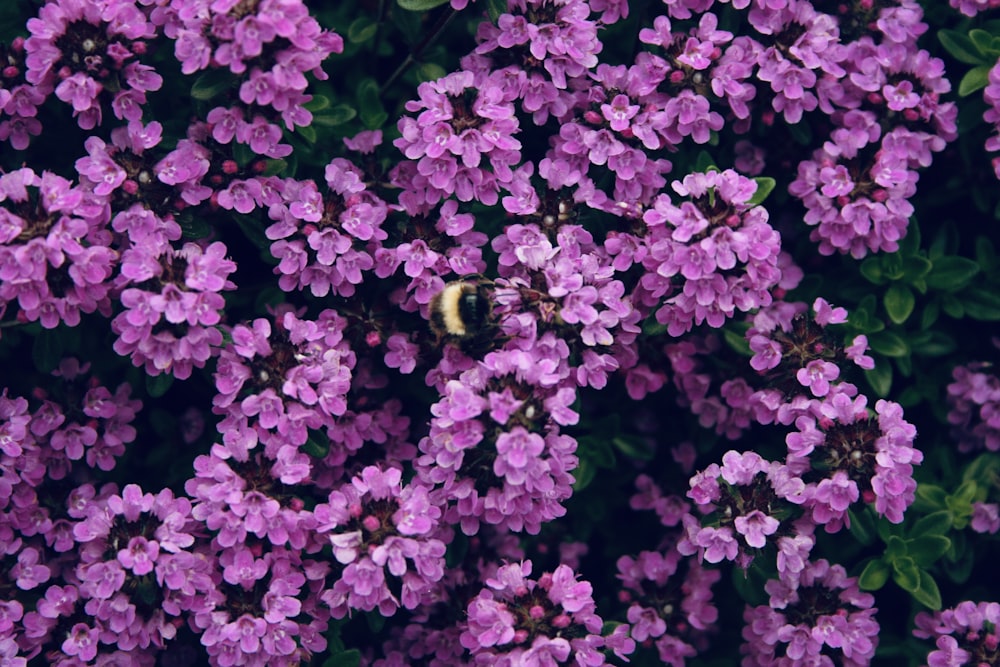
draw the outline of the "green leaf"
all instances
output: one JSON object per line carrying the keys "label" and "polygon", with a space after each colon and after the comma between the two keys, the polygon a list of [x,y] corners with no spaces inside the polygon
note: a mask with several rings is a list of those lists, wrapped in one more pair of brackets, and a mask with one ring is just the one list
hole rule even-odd
{"label": "green leaf", "polygon": [[992,53],[994,41],[994,36],[989,32],[981,28],[977,28],[969,31],[968,35],[971,41],[980,53],[987,57],[992,56],[995,58],[997,54]]}
{"label": "green leaf", "polygon": [[903,262],[903,256],[901,251],[888,255],[884,255],[881,259],[884,275],[891,280],[900,280],[904,277]]}
{"label": "green leaf", "polygon": [[206,101],[219,95],[234,85],[234,78],[228,70],[218,69],[209,70],[199,76],[192,85],[190,93],[191,97],[197,100]]}
{"label": "green leaf", "polygon": [[261,249],[269,248],[271,241],[267,238],[263,228],[259,220],[249,215],[240,214],[234,211],[232,217],[246,237],[256,246]]}
{"label": "green leaf", "polygon": [[603,468],[614,468],[616,461],[615,456],[610,442],[602,437],[587,437],[585,438],[580,438],[577,453],[581,460],[585,458],[593,463],[596,467]]}
{"label": "green leaf", "polygon": [[988,486],[992,480],[1000,477],[1000,455],[990,452],[986,452],[973,459],[965,468],[962,475],[963,481],[975,481],[980,483],[984,486]]}
{"label": "green leaf", "polygon": [[948,538],[941,535],[927,535],[909,541],[908,546],[908,552],[918,566],[925,568],[930,566],[948,551],[951,545],[951,541]]}
{"label": "green leaf", "polygon": [[919,589],[920,585],[920,570],[912,559],[908,557],[901,557],[892,561],[893,579],[902,589],[908,592],[913,593]]}
{"label": "green leaf", "polygon": [[397,0],[399,6],[406,10],[418,12],[426,11],[447,3],[450,0]]}
{"label": "green leaf", "polygon": [[966,35],[960,32],[953,30],[940,30],[938,33],[938,38],[945,50],[957,60],[963,63],[973,65],[980,65],[984,64],[986,60],[971,39]]}
{"label": "green leaf", "polygon": [[927,330],[935,324],[939,318],[941,310],[940,301],[934,300],[927,304],[922,313],[921,317],[920,328],[923,330]]}
{"label": "green leaf", "polygon": [[296,134],[310,144],[315,144],[318,138],[317,130],[315,125],[311,124],[305,126],[301,126],[296,129]]}
{"label": "green leaf", "polygon": [[993,321],[1000,320],[1000,293],[982,288],[972,288],[962,293],[961,298],[961,303],[965,313],[971,318],[982,321]]}
{"label": "green leaf", "polygon": [[950,531],[952,524],[951,514],[948,511],[943,510],[934,512],[923,517],[913,526],[909,533],[912,537],[920,537],[930,535],[942,536]]}
{"label": "green leaf", "polygon": [[333,127],[341,125],[348,122],[357,116],[357,111],[351,106],[344,104],[339,104],[330,108],[330,110],[323,113],[314,115],[312,124],[328,127]]}
{"label": "green leaf", "polygon": [[1000,262],[998,262],[996,250],[991,240],[984,236],[977,236],[975,243],[975,254],[977,264],[986,272],[991,272],[1000,266]]}
{"label": "green leaf", "polygon": [[596,472],[596,467],[585,458],[580,458],[579,463],[573,474],[575,478],[573,488],[575,492],[579,492],[586,488],[591,483],[595,476]]}
{"label": "green leaf", "polygon": [[948,495],[944,489],[937,485],[920,483],[916,491],[916,498],[918,502],[925,503],[927,506],[936,510],[946,508],[946,503]]}
{"label": "green leaf", "polygon": [[710,171],[719,171],[718,167],[715,162],[714,157],[708,151],[702,150],[697,154],[694,165],[692,168],[692,173],[706,173]]}
{"label": "green leaf", "polygon": [[155,376],[147,375],[145,380],[146,390],[150,397],[157,398],[162,397],[170,388],[174,381],[174,375],[165,372]]}
{"label": "green leaf", "polygon": [[890,569],[888,565],[880,559],[872,559],[868,563],[858,578],[858,584],[861,589],[871,591],[879,590],[884,586],[890,575]]}
{"label": "green leaf", "polygon": [[370,612],[365,614],[366,621],[372,633],[377,635],[384,628],[387,618],[380,613]]}
{"label": "green leaf", "polygon": [[809,123],[804,123],[800,122],[788,125],[787,124],[787,129],[792,138],[801,145],[808,146],[813,143],[813,138],[812,125]]}
{"label": "green leaf", "polygon": [[936,582],[930,574],[924,570],[920,570],[918,586],[915,590],[910,591],[915,600],[932,610],[937,611],[941,609],[942,603],[940,591]]}
{"label": "green leaf", "polygon": [[905,378],[911,377],[913,370],[912,358],[909,354],[892,359],[894,362],[901,375]]}
{"label": "green leaf", "polygon": [[959,319],[963,318],[965,314],[965,310],[963,305],[956,297],[949,295],[941,300],[941,304],[942,308],[946,314],[955,319]]}
{"label": "green leaf", "polygon": [[508,13],[507,0],[487,0],[486,4],[487,6],[487,12],[491,22],[496,23],[501,15]]}
{"label": "green leaf", "polygon": [[768,597],[764,590],[765,583],[769,578],[768,574],[762,571],[758,564],[759,558],[745,570],[735,567],[731,569],[731,582],[738,595],[747,603],[756,606],[762,604],[767,604]]}
{"label": "green leaf", "polygon": [[359,117],[368,129],[378,129],[387,121],[388,115],[382,104],[382,100],[376,81],[371,78],[365,78],[357,88],[357,94],[359,105]]}
{"label": "green leaf", "polygon": [[877,364],[873,369],[864,371],[867,380],[877,396],[886,397],[891,389],[893,378],[893,370],[891,364],[882,362]]}
{"label": "green leaf", "polygon": [[964,480],[950,497],[961,502],[970,503],[980,499],[978,497],[980,491],[979,486],[974,480]]}
{"label": "green leaf", "polygon": [[288,163],[283,159],[268,159],[265,164],[265,168],[263,172],[263,176],[274,176],[283,173],[288,167]]}
{"label": "green leaf", "polygon": [[945,256],[954,253],[957,249],[959,242],[959,235],[955,224],[951,220],[940,225],[928,249],[928,258],[931,262],[935,262]]}
{"label": "green leaf", "polygon": [[907,541],[897,534],[890,534],[885,538],[886,548],[883,557],[886,561],[893,563],[902,559],[907,559],[908,547]]}
{"label": "green leaf", "polygon": [[960,97],[966,97],[984,88],[988,85],[988,75],[991,68],[989,66],[983,65],[974,68],[968,71],[962,78],[958,87],[958,93]]}
{"label": "green leaf", "polygon": [[[948,565],[942,569],[951,581],[961,585],[967,582],[971,574],[976,563],[975,553],[973,550],[962,547],[957,547],[955,551],[957,556],[954,560],[949,561]],[[962,540],[956,540],[953,542],[958,542]]]}
{"label": "green leaf", "polygon": [[642,326],[642,331],[645,336],[650,337],[661,335],[667,332],[667,328],[666,324],[661,324],[655,319],[655,315],[650,315],[644,322]]}
{"label": "green leaf", "polygon": [[329,453],[330,445],[330,441],[328,435],[324,432],[310,428],[307,432],[307,440],[302,448],[305,453],[316,458],[323,458]]}
{"label": "green leaf", "polygon": [[332,655],[323,662],[323,667],[359,667],[361,655],[359,649],[352,648]]}
{"label": "green leaf", "polygon": [[905,234],[899,241],[899,249],[896,254],[901,260],[917,256],[921,245],[921,232],[920,227],[915,219],[911,219]]}
{"label": "green leaf", "polygon": [[925,400],[925,398],[917,387],[911,385],[903,389],[903,391],[899,394],[898,401],[901,406],[907,409],[914,408],[919,404]]}
{"label": "green leaf", "polygon": [[776,182],[774,178],[768,177],[756,177],[753,179],[757,185],[757,190],[747,203],[752,206],[760,205],[770,194],[776,186]]}
{"label": "green leaf", "polygon": [[866,546],[875,542],[876,534],[873,518],[870,512],[864,509],[858,513],[849,508],[848,513],[851,533],[859,543]]}
{"label": "green leaf", "polygon": [[903,265],[903,269],[904,279],[909,283],[913,284],[927,276],[932,269],[932,262],[925,257],[917,255],[904,258]]}
{"label": "green leaf", "polygon": [[902,526],[898,524],[893,524],[883,517],[879,517],[875,523],[877,532],[882,540],[888,545],[892,542],[894,537],[901,537],[903,530]]}
{"label": "green leaf", "polygon": [[332,104],[330,98],[325,95],[317,94],[307,103],[303,105],[307,110],[314,114],[319,111],[329,108]]}
{"label": "green leaf", "polygon": [[617,436],[612,439],[612,443],[619,451],[633,459],[647,461],[652,459],[655,452],[646,439],[635,435],[631,436]]}
{"label": "green leaf", "polygon": [[726,343],[732,350],[745,357],[752,357],[753,353],[749,346],[749,342],[746,337],[728,329],[723,329],[723,337]]}
{"label": "green leaf", "polygon": [[982,492],[976,481],[968,480],[961,484],[957,490],[946,498],[946,505],[953,518],[953,525],[956,530],[963,530],[968,523],[973,513],[973,503],[982,499]]}
{"label": "green leaf", "polygon": [[908,354],[910,350],[907,342],[896,333],[889,331],[881,331],[868,336],[868,341],[872,350],[885,356],[892,357],[902,357]]}
{"label": "green leaf", "polygon": [[897,283],[890,285],[884,296],[883,303],[890,319],[896,324],[901,324],[905,322],[912,313],[916,302],[914,294],[910,288],[904,285]]}
{"label": "green leaf", "polygon": [[347,30],[347,37],[350,42],[360,44],[368,41],[374,37],[378,29],[378,24],[370,18],[366,16],[362,16],[351,23]]}
{"label": "green leaf", "polygon": [[913,354],[918,356],[931,357],[943,356],[951,353],[956,349],[957,345],[956,341],[950,336],[939,331],[925,331],[910,338],[910,343]]}
{"label": "green leaf", "polygon": [[933,266],[927,277],[927,283],[929,288],[952,292],[962,288],[968,284],[974,276],[980,272],[979,264],[973,260],[958,256],[945,256],[933,262]]}
{"label": "green leaf", "polygon": [[859,270],[863,277],[875,285],[881,285],[886,282],[884,277],[880,259],[874,256],[869,256],[860,265]]}
{"label": "green leaf", "polygon": [[416,70],[418,80],[422,82],[427,81],[435,81],[447,75],[447,71],[437,63],[429,62],[421,64]]}

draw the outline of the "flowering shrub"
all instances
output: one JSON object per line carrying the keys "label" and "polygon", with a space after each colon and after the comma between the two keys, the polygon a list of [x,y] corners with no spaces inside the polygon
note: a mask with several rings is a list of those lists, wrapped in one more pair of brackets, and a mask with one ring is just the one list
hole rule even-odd
{"label": "flowering shrub", "polygon": [[0,665],[301,665],[396,667],[664,665],[978,665],[998,662],[998,596],[988,582],[1000,550],[1000,379],[994,323],[1000,320],[1000,31],[995,0],[410,0],[322,3],[299,0],[41,0],[0,5]]}

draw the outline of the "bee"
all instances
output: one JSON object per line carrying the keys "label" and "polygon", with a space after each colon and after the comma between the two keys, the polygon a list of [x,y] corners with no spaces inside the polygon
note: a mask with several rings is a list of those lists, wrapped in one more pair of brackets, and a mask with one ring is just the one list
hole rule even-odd
{"label": "bee", "polygon": [[458,280],[446,284],[444,288],[432,298],[429,304],[430,314],[430,326],[440,339],[450,336],[462,340],[473,340],[492,327],[492,300],[485,282],[473,280]]}

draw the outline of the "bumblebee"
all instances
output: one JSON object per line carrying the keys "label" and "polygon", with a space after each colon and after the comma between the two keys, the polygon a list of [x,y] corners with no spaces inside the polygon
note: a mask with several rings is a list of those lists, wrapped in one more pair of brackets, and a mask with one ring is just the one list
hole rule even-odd
{"label": "bumblebee", "polygon": [[492,327],[492,301],[485,282],[470,280],[458,280],[446,284],[444,288],[432,298],[429,304],[431,329],[442,339],[449,336],[464,340],[473,340]]}

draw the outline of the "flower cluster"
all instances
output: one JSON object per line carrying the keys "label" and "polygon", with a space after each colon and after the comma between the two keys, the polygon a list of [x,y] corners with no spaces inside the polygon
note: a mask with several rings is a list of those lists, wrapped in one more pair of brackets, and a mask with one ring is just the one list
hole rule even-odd
{"label": "flower cluster", "polygon": [[749,203],[757,189],[756,182],[731,170],[690,175],[672,185],[676,193],[690,199],[677,207],[666,195],[660,195],[643,217],[648,230],[644,238],[645,254],[642,264],[646,271],[639,283],[637,300],[655,310],[657,321],[666,326],[669,334],[676,337],[705,322],[718,328],[738,310],[744,312],[771,304],[771,291],[779,282],[781,273],[777,263],[781,237],[768,225],[766,209]]}
{"label": "flower cluster", "polygon": [[601,636],[602,620],[596,615],[591,584],[578,580],[570,566],[562,565],[534,580],[528,578],[532,571],[531,561],[501,566],[494,576],[486,580],[486,587],[467,605],[468,623],[460,638],[462,646],[471,652],[474,665],[502,665],[535,664],[566,665],[575,664],[600,665],[606,664],[602,649],[608,648],[621,658],[632,652],[636,643],[628,637],[627,626],[618,626],[610,636]]}
{"label": "flower cluster", "polygon": [[[233,327],[230,336],[233,343],[220,353],[216,378],[217,394],[213,402],[215,411],[225,417],[218,427],[234,451],[245,453],[261,439],[270,458],[290,462],[295,458],[294,449],[306,442],[307,430],[332,426],[334,418],[345,414],[356,358],[344,339],[345,320],[334,310],[322,311],[315,320],[298,318],[294,312],[283,312],[273,327],[268,320],[261,318],[248,325],[242,324]],[[303,480],[305,472],[294,473],[290,470],[280,476],[288,483]]]}
{"label": "flower cluster", "polygon": [[0,141],[9,141],[13,149],[23,150],[29,146],[31,136],[38,136],[41,131],[41,122],[36,118],[39,106],[45,102],[47,95],[25,80],[26,67],[25,60],[24,38],[18,35],[9,45],[0,43],[0,60],[4,64],[0,72]]}
{"label": "flower cluster", "polygon": [[272,240],[271,253],[279,262],[274,271],[280,276],[279,285],[285,291],[308,288],[313,295],[323,297],[330,293],[345,297],[351,297],[363,279],[363,273],[374,268],[374,246],[387,238],[387,233],[380,228],[388,213],[385,202],[366,188],[362,171],[344,158],[335,158],[325,168],[325,180],[329,189],[323,194],[312,181],[300,182],[289,179],[281,190],[282,201],[270,207],[267,215],[276,222],[266,229],[267,237]]}
{"label": "flower cluster", "polygon": [[1000,7],[1000,0],[949,0],[949,5],[967,16],[972,17],[980,12]]}
{"label": "flower cluster", "polygon": [[407,103],[407,111],[420,113],[415,117],[403,116],[398,124],[401,137],[393,142],[407,158],[416,161],[414,170],[402,169],[396,171],[394,182],[408,188],[428,207],[452,195],[463,201],[477,200],[489,205],[497,203],[499,187],[512,179],[512,167],[520,161],[521,142],[513,136],[520,131],[512,102],[513,92],[499,83],[497,76],[487,79],[470,71],[459,71],[433,82],[422,83],[418,88],[419,99]]}
{"label": "flower cluster", "polygon": [[618,576],[624,587],[619,596],[622,602],[629,604],[626,617],[631,626],[631,638],[644,646],[652,641],[662,662],[673,667],[684,667],[686,659],[707,648],[719,611],[713,603],[712,587],[721,577],[721,571],[706,569],[697,561],[684,559],[676,549],[669,546],[664,551],[643,551],[635,557],[623,556],[617,562]]}
{"label": "flower cluster", "polygon": [[864,667],[870,664],[878,643],[879,625],[875,619],[874,597],[870,594],[861,592],[855,578],[848,577],[843,567],[831,564],[824,560],[810,562],[791,580],[771,580],[764,586],[770,597],[769,604],[746,608],[744,614],[744,667],[775,665],[786,667],[798,665],[842,664],[849,667]]}
{"label": "flower cluster", "polygon": [[[678,391],[678,403],[698,416],[700,425],[735,440],[753,424],[792,424],[798,415],[817,414],[820,401],[841,394],[851,397],[857,396],[857,388],[844,380],[853,367],[872,368],[875,362],[867,354],[867,337],[858,334],[845,345],[837,334],[837,325],[846,322],[846,309],[833,307],[822,299],[816,299],[811,313],[804,303],[776,302],[756,313],[746,334],[753,355],[748,369],[744,358],[731,354],[717,335],[692,336],[664,347],[673,372],[673,383]],[[720,383],[714,377],[725,377]]]}
{"label": "flower cluster", "polygon": [[214,326],[220,322],[225,302],[220,291],[236,289],[236,285],[227,278],[236,270],[236,263],[226,257],[227,249],[223,243],[215,242],[203,247],[189,241],[180,248],[135,244],[122,254],[120,280],[122,312],[112,320],[112,329],[118,337],[114,344],[115,351],[124,356],[130,356],[135,366],[144,366],[149,376],[169,372],[180,380],[189,377],[194,367],[202,367],[213,354],[212,348],[222,344],[221,332]]}
{"label": "flower cluster", "polygon": [[582,363],[575,371],[577,383],[581,386],[604,387],[609,373],[615,370],[627,370],[635,365],[637,355],[634,349],[642,313],[627,294],[625,284],[614,276],[612,255],[594,242],[593,236],[582,226],[546,217],[543,209],[528,216],[529,220],[541,214],[541,223],[511,224],[492,241],[492,249],[498,253],[499,273],[505,279],[498,284],[509,285],[512,289],[498,290],[497,299],[501,306],[499,310],[506,318],[503,323],[505,333],[522,339],[522,343],[546,331],[554,331],[571,346],[573,356],[580,355]]}
{"label": "flower cluster", "polygon": [[279,116],[287,129],[309,125],[313,115],[303,106],[312,99],[305,92],[308,86],[307,74],[321,81],[328,77],[321,64],[329,55],[343,51],[343,40],[338,34],[322,29],[301,1],[265,0],[254,3],[219,2],[205,3],[194,0],[167,3],[153,11],[152,19],[165,35],[174,40],[174,52],[184,75],[212,68],[226,68],[239,79],[239,104],[229,108],[220,106],[209,111],[207,119],[213,126],[213,137],[221,144],[227,144],[234,139],[260,155],[282,157],[291,153],[291,146],[279,143],[282,129],[270,120]]}
{"label": "flower cluster", "polygon": [[332,586],[321,595],[335,618],[342,618],[352,611],[378,611],[382,616],[391,616],[399,608],[413,609],[428,600],[434,586],[444,575],[445,543],[437,537],[441,508],[432,503],[427,488],[418,482],[402,487],[400,470],[393,468],[384,471],[370,465],[339,489],[330,493],[328,502],[317,506],[314,511],[317,534],[332,545],[334,558],[341,565]]}
{"label": "flower cluster", "polygon": [[[77,586],[62,589],[61,595],[76,594],[90,621],[85,629],[75,625],[72,634],[81,656],[88,649],[96,649],[94,638],[125,651],[154,647],[163,648],[166,640],[173,638],[181,624],[180,613],[189,603],[195,586],[205,595],[211,582],[207,578],[188,571],[192,566],[195,523],[191,520],[191,502],[185,498],[176,498],[168,488],[155,495],[144,493],[137,485],[131,484],[119,492],[82,486],[72,495],[74,505],[68,514],[79,521],[73,525],[73,536],[80,551],[80,563],[76,566]],[[60,616],[39,615],[46,632],[53,631]],[[143,602],[130,595],[135,589],[143,589]],[[59,587],[54,585],[45,595],[57,592]]]}
{"label": "flower cluster", "polygon": [[[0,388],[0,663],[298,665],[349,649],[357,617],[393,617],[362,655],[374,667],[590,666],[626,660],[638,644],[674,667],[689,663],[719,633],[721,562],[774,568],[767,605],[745,608],[743,664],[869,664],[876,646],[874,598],[817,553],[862,502],[896,525],[916,498],[914,430],[898,403],[862,396],[851,374],[874,367],[864,335],[845,340],[846,309],[783,300],[803,275],[782,240],[809,236],[823,255],[895,251],[909,223],[920,172],[958,135],[942,63],[917,46],[927,27],[917,0],[666,0],[634,27],[633,50],[601,40],[630,10],[627,0],[516,0],[461,14],[469,0],[431,11],[354,17],[347,57],[373,56],[353,73],[323,61],[346,47],[319,19],[343,20],[352,5],[311,14],[302,0],[48,0],[12,44],[0,46],[0,139],[18,150],[61,136],[58,118],[77,139],[38,163],[4,153],[0,172],[0,358],[6,365],[29,340],[39,368],[61,344],[80,356],[94,344],[64,335],[79,323],[109,326],[118,358],[64,359],[52,378],[15,377]],[[950,419],[966,450],[1000,448],[995,379],[974,365],[955,368]],[[995,608],[966,605],[919,622],[940,648],[931,665],[996,657]],[[602,503],[611,522],[625,499],[655,527],[590,551],[574,521],[557,521],[575,504]],[[734,441],[756,425],[777,437],[753,450],[694,436],[658,390],[670,383],[700,426]],[[182,442],[164,480],[128,482],[163,460],[129,455],[139,435]],[[112,390],[89,372],[117,364],[161,403],[141,419],[130,383]],[[602,618],[584,568],[616,561],[619,586]],[[375,71],[379,99],[405,111],[384,145],[382,114],[365,99]],[[1000,532],[997,503],[978,502],[969,523],[976,532]],[[459,69],[436,77],[434,57],[463,38],[471,53],[450,53]],[[1000,126],[1000,75],[991,71],[986,122]],[[768,172],[788,174],[767,211]],[[426,48],[454,20],[466,32]],[[952,0],[966,14],[994,0]],[[390,56],[401,55],[398,73],[380,80]],[[457,313],[439,310],[460,285]],[[744,330],[750,353],[737,358]],[[595,468],[615,472],[594,484]]]}
{"label": "flower cluster", "polygon": [[931,667],[960,667],[964,665],[982,665],[995,664],[1000,658],[1000,604],[993,602],[982,602],[964,601],[953,607],[936,613],[920,612],[915,619],[916,627],[913,632],[916,637],[934,640],[936,647],[927,657],[926,666]]}
{"label": "flower cluster", "polygon": [[279,548],[261,553],[244,543],[216,555],[203,554],[211,575],[212,591],[196,597],[190,613],[190,625],[200,636],[200,640],[214,665],[275,665],[290,667],[310,660],[313,654],[326,648],[327,642],[323,634],[329,618],[317,599],[328,567],[326,562],[303,558],[301,550]]}
{"label": "flower cluster", "polygon": [[8,173],[0,174],[0,316],[12,303],[17,305],[17,316],[27,321],[39,321],[44,328],[52,329],[63,323],[72,326],[78,325],[82,314],[99,311],[106,316],[110,314],[110,279],[119,256],[110,246],[107,234],[102,233],[102,221],[93,209],[83,205],[84,193],[80,187],[51,172],[36,173],[28,166]]}
{"label": "flower cluster", "polygon": [[33,103],[36,107],[51,93],[73,107],[73,114],[82,129],[93,129],[101,123],[107,105],[119,120],[136,121],[141,118],[147,92],[159,90],[164,79],[151,67],[139,59],[146,53],[148,41],[155,36],[155,27],[132,0],[111,0],[104,2],[83,2],[76,0],[55,0],[44,5],[36,18],[26,22],[31,35],[24,42],[26,72],[25,79],[35,87],[33,95],[22,95],[22,106],[15,109],[20,116],[33,116],[26,107]]}
{"label": "flower cluster", "polygon": [[0,411],[0,416],[5,422],[0,430],[0,451],[3,455],[5,474],[11,475],[7,482],[16,489],[20,483],[25,483],[24,492],[33,495],[29,488],[37,487],[49,479],[63,479],[69,474],[74,462],[81,461],[91,468],[107,471],[114,468],[117,460],[125,451],[125,445],[137,438],[133,422],[142,404],[131,397],[131,386],[123,382],[113,391],[101,384],[97,377],[90,374],[90,364],[81,364],[74,357],[63,360],[52,376],[60,379],[47,390],[39,388],[32,393],[32,401],[17,397],[8,398],[4,388],[4,409]]}
{"label": "flower cluster", "polygon": [[[989,108],[984,113],[984,121],[991,124],[993,129],[993,135],[988,138],[984,148],[989,152],[995,152],[1000,151],[1000,61],[988,70],[988,84],[983,91],[983,97]],[[1000,180],[1000,157],[995,157],[993,161],[994,173]]]}
{"label": "flower cluster", "polygon": [[968,452],[984,448],[990,451],[1000,451],[1000,377],[987,371],[991,365],[980,363],[975,363],[965,366],[956,366],[952,372],[953,382],[947,386],[948,401],[949,405],[948,422],[954,426],[953,434],[958,444],[959,451]]}
{"label": "flower cluster", "polygon": [[896,403],[880,399],[875,404],[875,416],[870,416],[865,396],[851,398],[843,393],[821,403],[818,417],[804,415],[795,419],[796,430],[787,435],[788,465],[808,482],[808,499],[804,506],[817,524],[826,526],[827,532],[834,532],[847,522],[846,509],[859,499],[874,503],[875,511],[893,523],[901,523],[905,510],[914,501],[917,483],[913,478],[913,467],[923,460],[923,453],[912,446],[917,429],[903,418],[903,409]]}
{"label": "flower cluster", "polygon": [[553,4],[542,0],[526,0],[507,4],[508,12],[501,14],[495,23],[480,22],[477,32],[477,47],[473,53],[481,58],[470,57],[465,62],[466,67],[477,61],[480,67],[501,71],[526,112],[534,114],[535,123],[542,124],[551,115],[558,117],[564,114],[569,102],[569,81],[586,76],[598,63],[598,55],[603,47],[598,38],[599,23],[590,17],[594,4],[578,0],[562,0]]}
{"label": "flower cluster", "polygon": [[875,361],[867,355],[868,343],[866,335],[858,335],[843,345],[836,335],[836,325],[847,322],[847,310],[835,307],[820,297],[812,305],[811,313],[803,303],[777,303],[774,308],[762,310],[753,317],[753,324],[746,334],[753,355],[749,365],[762,376],[765,387],[752,400],[756,420],[761,423],[791,424],[797,416],[811,412],[815,414],[820,399],[828,401],[839,395],[854,397],[858,392],[856,387],[842,378],[851,367],[872,369]]}
{"label": "flower cluster", "polygon": [[783,578],[792,577],[800,571],[815,542],[809,521],[795,520],[802,514],[798,509],[807,499],[805,484],[788,465],[768,461],[754,452],[741,453],[730,451],[722,456],[722,465],[711,464],[692,478],[688,496],[704,519],[700,520],[692,514],[683,515],[685,533],[676,547],[682,555],[697,555],[712,564],[726,560],[735,561],[745,570],[760,551],[769,545],[777,546],[778,553],[778,573]]}
{"label": "flower cluster", "polygon": [[577,394],[569,382],[568,349],[565,343],[550,333],[540,337],[531,349],[508,349],[491,352],[480,363],[441,385],[442,399],[433,406],[430,433],[419,442],[421,456],[414,462],[419,478],[435,488],[434,501],[447,505],[444,520],[461,526],[465,534],[476,534],[481,521],[513,530],[537,534],[542,524],[566,513],[561,503],[571,495],[572,471],[577,467],[576,440],[560,432],[558,427],[576,423],[579,417],[571,408]]}
{"label": "flower cluster", "polygon": [[798,176],[788,190],[807,207],[805,222],[816,227],[811,236],[822,254],[849,253],[856,259],[877,251],[895,252],[914,209],[909,201],[916,189],[917,169],[931,164],[933,152],[939,152],[957,136],[956,119],[958,110],[954,103],[940,101],[950,89],[942,61],[900,43],[888,42],[877,45],[869,40],[861,40],[852,50],[845,67],[847,73],[826,93],[834,103],[824,105],[836,123],[828,142],[798,167]]}

